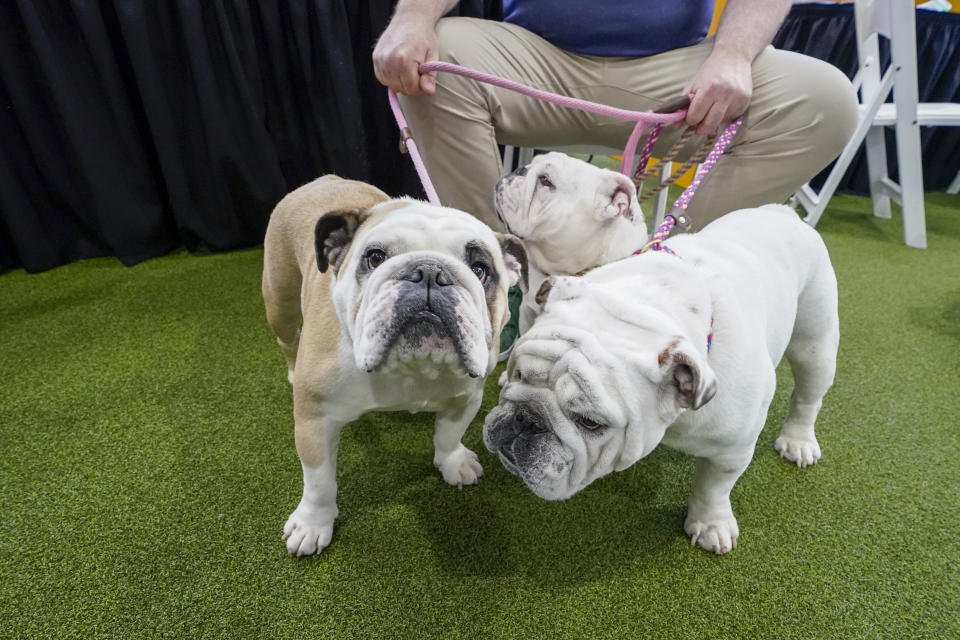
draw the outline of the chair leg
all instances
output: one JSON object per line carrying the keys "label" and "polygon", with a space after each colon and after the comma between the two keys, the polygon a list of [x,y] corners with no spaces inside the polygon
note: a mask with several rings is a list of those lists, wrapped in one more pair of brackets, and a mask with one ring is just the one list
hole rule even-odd
{"label": "chair leg", "polygon": [[899,114],[896,134],[897,142],[897,154],[901,192],[904,233],[904,241],[909,247],[926,248],[925,216],[920,139],[918,126],[916,120],[901,122]]}
{"label": "chair leg", "polygon": [[947,193],[951,195],[957,195],[960,191],[960,170],[958,172],[953,180],[950,184],[947,189]]}
{"label": "chair leg", "polygon": [[899,3],[891,1],[890,5],[892,26],[891,43],[891,65],[895,70],[896,133],[898,166],[900,181],[905,245],[925,249],[926,239],[921,147],[919,127],[917,117],[918,90],[916,57],[915,11],[912,3]]}
{"label": "chair leg", "polygon": [[[669,194],[668,189],[664,189],[655,196],[654,203],[654,223],[652,229],[654,230],[662,224],[667,208]],[[672,172],[672,162],[663,162],[660,167],[659,183],[662,183],[669,178]]]}
{"label": "chair leg", "polygon": [[[882,90],[882,81],[880,71],[879,42],[877,34],[871,32],[875,22],[884,11],[883,2],[879,2],[875,5],[857,2],[854,11],[858,14],[858,39],[863,38],[858,47],[858,58],[860,62],[860,77],[862,81],[862,95],[865,102],[868,97],[877,95]],[[867,132],[865,140],[865,150],[868,172],[868,183],[874,216],[881,218],[891,218],[890,198],[884,186],[888,173],[885,139],[885,131],[883,127],[871,127]],[[870,33],[868,37],[863,37],[863,33]]]}
{"label": "chair leg", "polygon": [[513,162],[515,150],[515,147],[508,145],[504,145],[504,150],[502,164],[502,175],[505,175],[509,173],[513,170]]}
{"label": "chair leg", "polygon": [[535,149],[531,147],[522,147],[519,151],[519,156],[518,167],[522,167],[528,165],[532,160],[534,155]]}
{"label": "chair leg", "polygon": [[889,219],[891,215],[890,198],[882,187],[883,181],[888,175],[885,139],[885,131],[883,127],[871,127],[867,133],[865,143],[866,156],[868,169],[868,180],[874,216]]}

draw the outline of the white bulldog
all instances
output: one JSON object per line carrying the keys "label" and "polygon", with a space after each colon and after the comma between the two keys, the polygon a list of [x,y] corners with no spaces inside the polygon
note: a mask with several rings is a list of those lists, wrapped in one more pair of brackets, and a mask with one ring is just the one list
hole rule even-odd
{"label": "white bulldog", "polygon": [[839,335],[836,279],[823,241],[786,206],[770,205],[729,213],[696,234],[675,236],[668,243],[678,256],[653,251],[603,266],[582,277],[548,279],[540,291],[546,305],[532,328],[519,339],[507,364],[507,383],[501,391],[499,405],[485,418],[484,441],[539,497],[565,500],[601,476],[629,467],[661,443],[699,458],[684,527],[691,540],[710,552],[726,553],[735,546],[740,532],[728,498],[733,485],[749,464],[775,389],[775,368],[785,353],[796,379],[788,414],[774,448],[802,468],[813,464],[822,456],[813,428],[823,397],[833,382]]}
{"label": "white bulldog", "polygon": [[[534,157],[530,164],[502,177],[496,185],[494,202],[497,215],[511,233],[522,239],[528,255],[530,291],[536,292],[547,275],[572,275],[585,268],[607,263],[628,256],[647,242],[646,224],[636,196],[636,190],[630,178],[620,173],[598,167],[557,151]],[[525,295],[519,318],[520,334],[528,330],[539,309],[530,296]]]}
{"label": "white bulldog", "polygon": [[[507,290],[522,273],[523,250],[512,236],[499,236],[470,214],[409,199],[392,200],[370,185],[327,175],[288,194],[274,209],[266,232],[262,288],[267,317],[285,357],[294,394],[295,440],[303,471],[304,487],[301,501],[282,530],[288,551],[302,556],[319,552],[330,543],[336,516],[336,457],[341,427],[371,410],[436,411],[434,463],[447,483],[458,486],[475,483],[483,472],[475,454],[463,446],[460,439],[481,405],[484,378],[496,364],[500,332],[508,317]],[[501,253],[501,243],[520,257]]]}

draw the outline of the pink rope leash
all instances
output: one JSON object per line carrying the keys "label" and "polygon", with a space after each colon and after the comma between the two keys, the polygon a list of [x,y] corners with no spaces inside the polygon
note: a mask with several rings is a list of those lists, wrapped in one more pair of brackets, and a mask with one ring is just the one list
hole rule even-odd
{"label": "pink rope leash", "polygon": [[642,180],[649,175],[646,171],[649,159],[651,156],[654,145],[663,129],[663,125],[658,123],[652,127],[649,135],[640,155],[640,158],[634,176],[634,180]]}
{"label": "pink rope leash", "polygon": [[[664,243],[666,239],[674,228],[676,224],[676,220],[673,216],[667,215],[660,226],[656,229],[649,241],[641,248],[634,251],[631,255],[636,256],[651,251],[662,251],[671,255],[677,255],[673,250]],[[595,265],[581,270],[575,273],[574,276],[580,277],[602,265]]]}
{"label": "pink rope leash", "polygon": [[[541,90],[516,82],[450,63],[440,62],[430,62],[419,65],[419,73],[438,71],[452,73],[486,83],[561,106],[572,108],[624,120],[637,122],[627,142],[621,162],[621,173],[628,174],[632,163],[641,134],[651,124],[665,124],[682,121],[686,112],[682,110],[672,113],[656,113],[649,111],[637,111],[622,109]],[[440,205],[439,199],[429,177],[395,93],[392,89],[388,89],[388,97],[393,114],[401,131],[401,150],[409,153],[429,199],[432,204]]]}
{"label": "pink rope leash", "polygon": [[[702,184],[703,179],[716,163],[719,158],[732,141],[743,121],[743,116],[741,116],[728,126],[718,139],[702,164],[698,169],[689,186],[683,191],[674,204],[669,214],[665,216],[663,222],[654,232],[651,238],[644,247],[634,251],[632,255],[637,255],[650,251],[662,251],[672,255],[678,255],[664,243],[677,224],[681,212],[685,211],[698,187]],[[576,274],[581,275],[589,270]]]}
{"label": "pink rope leash", "polygon": [[[683,109],[670,113],[645,112],[622,109],[541,90],[510,80],[446,62],[430,62],[419,65],[419,72],[441,71],[459,75],[562,106],[620,119],[637,122],[628,140],[621,159],[620,172],[629,176],[633,160],[641,135],[648,125],[654,126],[641,154],[637,175],[643,175],[655,142],[665,124],[682,121],[687,111]],[[697,171],[693,180],[676,201],[664,222],[671,221],[676,224],[679,213],[685,210],[703,179],[732,141],[743,120],[743,115],[729,126],[719,138],[703,163]],[[400,151],[409,153],[430,203],[438,206],[440,202],[394,91],[388,88],[388,100],[401,133]],[[667,247],[658,242],[658,249]],[[661,240],[669,234],[672,224]]]}
{"label": "pink rope leash", "polygon": [[649,242],[641,248],[633,252],[633,255],[638,255],[650,251],[662,251],[673,255],[677,255],[673,250],[663,243],[676,225],[676,221],[673,216],[667,215],[664,219],[662,224],[656,229]]}
{"label": "pink rope leash", "polygon": [[694,194],[705,176],[713,167],[734,138],[743,121],[743,116],[740,116],[725,129],[704,161],[697,171],[689,186],[681,193],[671,210],[672,215],[677,209],[685,210],[689,204]]}
{"label": "pink rope leash", "polygon": [[434,205],[440,206],[440,201],[420,155],[410,129],[400,107],[396,94],[392,89],[388,89],[388,99],[393,113],[401,132],[400,149],[401,153],[409,153],[429,202]]}
{"label": "pink rope leash", "polygon": [[[633,252],[632,256],[640,255],[648,251],[663,252],[677,257],[681,257],[677,253],[665,244],[666,239],[676,225],[676,220],[672,215],[666,215],[662,224],[655,231],[649,242],[639,249]],[[706,348],[708,353],[711,351],[714,334],[714,314],[711,312],[710,329],[707,338]],[[577,277],[580,277],[597,268],[597,266],[593,266],[582,270],[573,275]]]}

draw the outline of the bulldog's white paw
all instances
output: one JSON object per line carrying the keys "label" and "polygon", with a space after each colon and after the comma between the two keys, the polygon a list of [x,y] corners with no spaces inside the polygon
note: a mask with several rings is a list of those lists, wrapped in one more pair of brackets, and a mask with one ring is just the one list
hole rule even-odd
{"label": "bulldog's white paw", "polygon": [[292,369],[288,369],[288,380],[289,384],[293,385],[294,383],[294,370]]}
{"label": "bulldog's white paw", "polygon": [[501,374],[498,379],[498,386],[501,388],[505,386],[507,384],[508,380],[507,372],[505,369]]}
{"label": "bulldog's white paw", "polygon": [[282,539],[286,541],[286,547],[289,553],[299,556],[318,554],[331,543],[333,531],[333,519],[308,516],[305,509],[298,507],[289,517],[284,527]]}
{"label": "bulldog's white paw", "polygon": [[697,544],[705,550],[710,551],[719,555],[724,554],[736,548],[739,535],[739,529],[735,518],[731,515],[725,518],[699,520],[696,516],[689,514],[686,519],[684,526],[685,531],[691,540],[691,544]]}
{"label": "bulldog's white paw", "polygon": [[483,474],[483,470],[476,454],[461,444],[458,448],[448,455],[441,457],[440,453],[435,454],[434,463],[441,473],[445,481],[449,484],[459,488],[465,485],[476,484],[478,480]]}
{"label": "bulldog's white paw", "polygon": [[781,435],[775,440],[774,448],[780,453],[782,457],[792,462],[795,462],[798,467],[806,467],[815,464],[821,457],[821,450],[815,438],[797,438]]}

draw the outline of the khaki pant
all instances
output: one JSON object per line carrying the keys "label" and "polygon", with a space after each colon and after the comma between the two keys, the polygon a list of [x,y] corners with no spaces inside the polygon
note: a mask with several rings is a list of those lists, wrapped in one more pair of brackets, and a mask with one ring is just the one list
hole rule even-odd
{"label": "khaki pant", "polygon": [[[849,80],[836,68],[816,59],[767,47],[752,64],[753,94],[744,122],[731,146],[702,183],[687,210],[694,230],[729,211],[784,200],[837,156],[855,128],[858,102]],[[449,73],[438,73],[436,96],[401,97],[401,102],[442,203],[470,212],[497,230],[502,228],[493,210],[493,189],[502,172],[497,143],[539,148],[591,143],[622,149],[635,123],[561,107]],[[447,18],[438,22],[439,58],[556,93],[632,110],[650,110],[677,96],[713,48],[713,40],[644,58],[609,58],[567,53],[517,25],[469,18]],[[674,143],[681,131],[668,127],[661,136],[653,155]],[[703,141],[696,136],[679,159],[689,156]]]}

